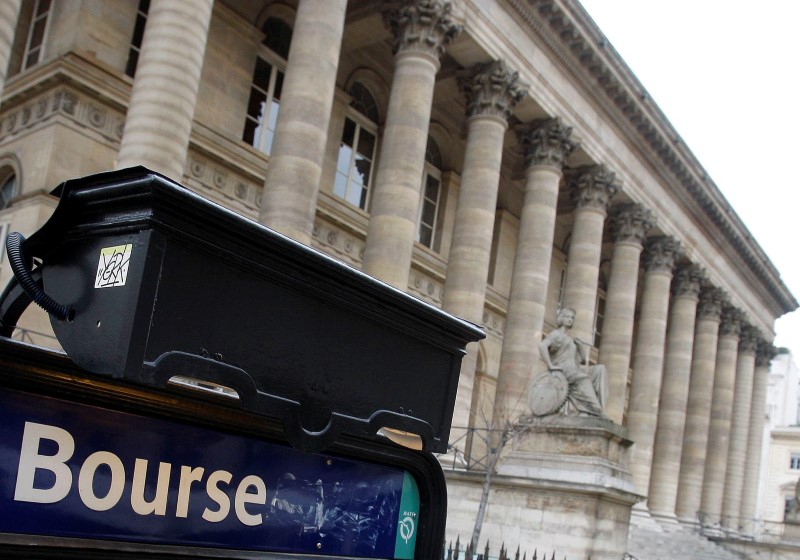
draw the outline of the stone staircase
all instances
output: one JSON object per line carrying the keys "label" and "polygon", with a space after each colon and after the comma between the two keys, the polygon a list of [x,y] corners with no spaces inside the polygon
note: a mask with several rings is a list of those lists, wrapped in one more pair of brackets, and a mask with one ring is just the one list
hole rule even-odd
{"label": "stone staircase", "polygon": [[688,528],[678,524],[660,524],[649,518],[642,518],[634,514],[632,517],[628,543],[628,558],[639,560],[742,560],[743,557],[718,545]]}

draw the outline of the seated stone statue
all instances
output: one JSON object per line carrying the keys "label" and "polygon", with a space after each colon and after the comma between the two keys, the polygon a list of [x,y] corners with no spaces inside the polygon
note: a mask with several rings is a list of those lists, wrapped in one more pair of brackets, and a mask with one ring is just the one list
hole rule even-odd
{"label": "seated stone statue", "polygon": [[589,344],[567,334],[575,322],[575,310],[566,307],[557,314],[557,328],[549,333],[542,341],[539,347],[541,358],[549,370],[536,376],[529,386],[528,397],[529,408],[534,416],[543,416],[556,413],[567,415],[602,416],[608,389],[606,371],[604,365],[588,365]]}

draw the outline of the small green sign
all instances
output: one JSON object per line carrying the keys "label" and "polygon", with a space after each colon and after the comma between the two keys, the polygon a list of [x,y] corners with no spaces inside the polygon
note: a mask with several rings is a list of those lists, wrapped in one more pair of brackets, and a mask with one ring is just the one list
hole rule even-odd
{"label": "small green sign", "polygon": [[416,539],[419,520],[419,507],[420,503],[419,490],[417,484],[411,475],[405,471],[403,483],[398,520],[398,528],[396,540],[394,557],[397,559],[413,559],[414,557]]}

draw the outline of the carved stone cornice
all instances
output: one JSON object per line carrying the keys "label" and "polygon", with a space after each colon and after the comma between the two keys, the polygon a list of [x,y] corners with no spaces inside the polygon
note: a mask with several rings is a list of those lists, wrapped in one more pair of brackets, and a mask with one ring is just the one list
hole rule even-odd
{"label": "carved stone cornice", "polygon": [[743,324],[741,328],[739,343],[739,353],[742,354],[744,353],[755,354],[757,350],[760,336],[758,330],[749,324]]}
{"label": "carved stone cornice", "polygon": [[625,203],[615,205],[609,209],[609,231],[614,243],[626,242],[637,243],[642,246],[645,241],[647,233],[655,224],[655,219],[650,210],[639,204],[635,203]]}
{"label": "carved stone cornice", "polygon": [[466,99],[466,112],[468,117],[479,116],[494,116],[502,118],[507,121],[513,108],[527,93],[527,85],[521,82],[519,78],[519,72],[510,70],[504,61],[496,60],[488,63],[477,64],[458,77],[458,85]]}
{"label": "carved stone cornice", "polygon": [[665,169],[668,184],[675,192],[686,192],[687,200],[698,205],[732,250],[728,253],[739,257],[760,281],[782,313],[796,309],[798,304],[763,250],[753,239],[746,227],[724,198],[705,170],[657,105],[653,103],[645,89],[614,49],[608,47],[607,39],[576,0],[507,0],[524,23],[533,31],[558,61],[611,117],[633,142],[643,145],[643,154],[653,165]]}
{"label": "carved stone cornice", "polygon": [[671,236],[661,236],[652,236],[646,240],[645,248],[642,259],[646,273],[653,272],[672,273],[675,266],[675,262],[682,256],[682,248],[680,242]]}
{"label": "carved stone cornice", "polygon": [[721,289],[714,287],[705,287],[701,289],[697,311],[698,318],[709,319],[719,321],[721,316],[723,304],[726,300],[726,296]]}
{"label": "carved stone cornice", "polygon": [[761,338],[758,343],[758,347],[756,353],[756,367],[763,367],[768,368],[772,359],[778,354],[778,349],[771,343]]}
{"label": "carved stone cornice", "polygon": [[615,181],[615,173],[611,172],[603,165],[592,165],[576,169],[570,176],[569,184],[573,203],[577,209],[588,208],[600,209],[606,211],[610,201],[620,189],[619,183]]}
{"label": "carved stone cornice", "polygon": [[453,20],[450,13],[452,8],[450,0],[409,0],[398,6],[396,1],[388,2],[389,6],[383,13],[384,22],[391,30],[395,38],[393,49],[394,54],[402,51],[413,50],[430,55],[438,60],[444,53],[447,45],[461,32],[462,26]]}
{"label": "carved stone cornice", "polygon": [[722,311],[720,325],[720,336],[725,336],[738,337],[741,331],[742,323],[744,319],[744,313],[739,309],[729,305],[724,305]]}
{"label": "carved stone cornice", "polygon": [[524,149],[526,165],[527,167],[542,166],[550,166],[561,170],[570,154],[580,145],[571,139],[572,128],[563,124],[560,118],[556,117],[551,119],[539,120],[517,126],[515,131],[520,142]]}
{"label": "carved stone cornice", "polygon": [[673,296],[679,296],[699,297],[700,292],[703,285],[706,281],[705,271],[698,265],[690,263],[678,267],[673,277],[672,288]]}

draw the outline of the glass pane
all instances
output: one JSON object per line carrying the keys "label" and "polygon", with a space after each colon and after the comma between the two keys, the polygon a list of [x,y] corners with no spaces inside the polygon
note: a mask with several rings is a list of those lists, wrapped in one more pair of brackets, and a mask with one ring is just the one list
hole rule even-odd
{"label": "glass pane", "polygon": [[140,3],[139,7],[139,11],[143,12],[143,13],[147,14],[149,10],[150,0],[141,0]]}
{"label": "glass pane", "polygon": [[34,25],[32,30],[30,39],[29,48],[31,50],[41,45],[43,39],[46,23],[46,19],[39,19]]}
{"label": "glass pane", "polygon": [[440,182],[437,178],[430,175],[427,175],[425,197],[429,199],[435,203],[438,203]]}
{"label": "glass pane", "polygon": [[267,128],[273,131],[275,130],[276,125],[280,107],[279,103],[273,100],[270,104]]}
{"label": "glass pane", "polygon": [[38,61],[39,50],[37,49],[29,53],[28,57],[26,58],[25,67],[27,68],[32,66],[36,64]]}
{"label": "glass pane", "polygon": [[359,208],[363,208],[362,203],[364,196],[365,190],[359,185],[354,185],[352,182],[349,187],[346,199],[352,204],[359,207]]}
{"label": "glass pane", "polygon": [[279,70],[277,72],[276,81],[274,89],[273,96],[276,100],[281,98],[282,87],[284,79],[284,73]]}
{"label": "glass pane", "polygon": [[39,16],[48,12],[50,8],[51,0],[39,0],[38,7],[37,6],[36,16]]}
{"label": "glass pane", "polygon": [[365,210],[367,205],[367,198],[368,190],[367,188],[363,188],[361,192],[361,196],[360,200],[358,204],[359,208],[360,208]]}
{"label": "glass pane", "polygon": [[138,63],[138,59],[139,55],[138,51],[132,48],[130,50],[125,72],[127,76],[134,77],[135,73]]}
{"label": "glass pane", "polygon": [[361,128],[359,132],[358,148],[358,152],[367,158],[372,159],[375,147],[375,136],[369,132]]}
{"label": "glass pane", "polygon": [[145,28],[146,18],[141,15],[137,15],[133,36],[131,42],[131,43],[137,47],[141,47],[144,30]]}
{"label": "glass pane", "polygon": [[255,145],[256,138],[260,128],[259,123],[250,119],[246,119],[244,131],[242,140],[246,142],[251,145]]}
{"label": "glass pane", "polygon": [[419,233],[419,242],[427,247],[431,248],[432,242],[432,230],[427,226],[423,224],[420,224]]}
{"label": "glass pane", "polygon": [[356,128],[356,124],[350,119],[346,119],[345,124],[343,130],[342,139],[342,143],[352,147],[353,146]]}
{"label": "glass pane", "polygon": [[292,37],[292,29],[283,21],[276,18],[268,18],[261,30],[265,32],[265,37],[263,44],[283,58],[287,60]]}
{"label": "glass pane", "polygon": [[346,177],[349,173],[350,164],[352,156],[352,150],[347,144],[342,144],[340,147],[337,162],[337,171],[342,174]]}
{"label": "glass pane", "polygon": [[269,88],[269,83],[272,70],[272,66],[268,62],[261,58],[257,58],[253,76],[253,84],[266,92]]}
{"label": "glass pane", "polygon": [[371,167],[371,162],[358,155],[357,154],[355,164],[355,172],[353,176],[353,181],[364,185],[368,185],[369,179],[369,175]]}
{"label": "glass pane", "polygon": [[250,99],[249,97],[247,113],[250,117],[258,121],[262,120],[264,113],[264,109],[266,105],[266,95],[265,95],[257,89],[251,88]]}
{"label": "glass pane", "polygon": [[436,210],[436,205],[427,200],[423,202],[422,216],[421,221],[429,226],[433,226],[435,222]]}
{"label": "glass pane", "polygon": [[345,198],[346,193],[347,181],[347,176],[337,172],[335,177],[334,188],[334,194],[342,198]]}

